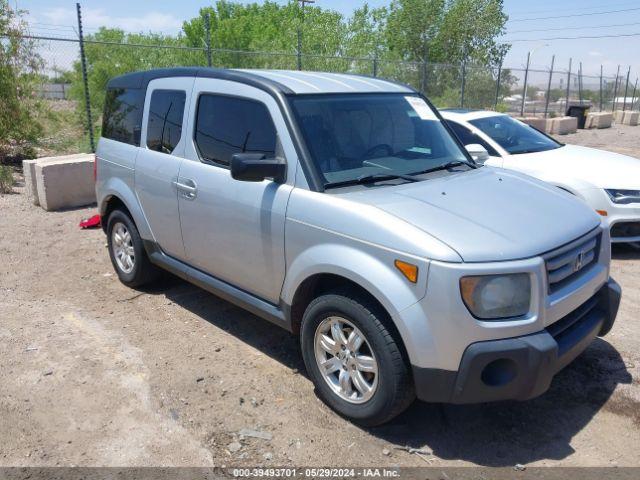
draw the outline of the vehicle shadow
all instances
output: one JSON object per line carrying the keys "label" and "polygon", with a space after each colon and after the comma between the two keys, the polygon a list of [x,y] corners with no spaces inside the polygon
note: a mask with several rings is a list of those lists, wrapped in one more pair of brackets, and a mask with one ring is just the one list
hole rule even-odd
{"label": "vehicle shadow", "polygon": [[152,287],[141,291],[147,294],[154,295],[164,295],[169,300],[215,326],[236,337],[243,342],[258,350],[289,368],[295,369],[304,374],[304,366],[300,352],[297,338],[280,327],[258,317],[212,294],[173,275],[166,273],[161,280]]}
{"label": "vehicle shadow", "polygon": [[[389,424],[369,430],[371,434],[397,445],[431,450],[435,456],[449,460],[463,460],[485,466],[511,466],[545,459],[562,460],[574,452],[571,443],[572,438],[585,427],[610,398],[618,384],[628,384],[633,381],[620,355],[610,344],[601,339],[596,339],[586,351],[555,377],[549,391],[537,398],[524,402],[504,402],[473,405],[455,405],[416,403],[408,410]],[[634,418],[633,410],[620,405],[607,405],[609,409]]]}
{"label": "vehicle shadow", "polygon": [[[511,466],[545,459],[560,460],[572,454],[571,441],[606,403],[609,410],[635,418],[637,406],[624,405],[624,398],[618,406],[615,399],[610,399],[618,384],[628,384],[633,381],[619,353],[606,340],[596,339],[588,349],[571,364],[556,376],[549,391],[535,399],[524,402],[506,402],[470,405],[429,404],[417,401],[404,413],[384,426],[366,429],[368,433],[400,447],[409,447],[431,450],[435,456],[448,460],[462,460],[485,466]],[[306,376],[297,338],[278,327],[172,275],[168,275],[145,294],[164,295],[173,302],[288,367]]]}
{"label": "vehicle shadow", "polygon": [[612,244],[612,251],[611,255],[613,260],[636,260],[640,259],[640,242],[638,246],[634,246],[627,244]]}

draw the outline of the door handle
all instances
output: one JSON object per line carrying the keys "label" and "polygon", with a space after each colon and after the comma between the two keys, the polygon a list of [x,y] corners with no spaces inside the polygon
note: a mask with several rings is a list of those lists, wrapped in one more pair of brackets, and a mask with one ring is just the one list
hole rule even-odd
{"label": "door handle", "polygon": [[183,197],[190,199],[195,199],[197,195],[197,187],[196,183],[192,180],[188,179],[183,179],[182,182],[178,180],[173,181],[172,183],[178,190],[182,192]]}

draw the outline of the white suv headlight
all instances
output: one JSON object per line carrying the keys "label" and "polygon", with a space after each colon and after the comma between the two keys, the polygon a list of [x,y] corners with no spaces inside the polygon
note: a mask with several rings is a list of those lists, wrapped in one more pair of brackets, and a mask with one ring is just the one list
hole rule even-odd
{"label": "white suv headlight", "polygon": [[515,274],[470,276],[461,278],[460,283],[461,296],[467,308],[476,318],[488,320],[510,318],[525,315],[530,310],[531,294],[531,282],[530,275],[525,273]]}
{"label": "white suv headlight", "polygon": [[611,189],[604,189],[612,201],[614,203],[619,204],[640,203],[640,190],[633,190]]}

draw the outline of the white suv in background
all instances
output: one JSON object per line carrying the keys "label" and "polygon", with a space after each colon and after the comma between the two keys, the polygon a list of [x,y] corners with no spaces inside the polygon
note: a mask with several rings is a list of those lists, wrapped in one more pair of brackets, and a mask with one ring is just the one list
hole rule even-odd
{"label": "white suv in background", "polygon": [[611,229],[611,241],[615,243],[631,243],[640,247],[640,160],[629,156],[575,145],[564,145],[534,128],[507,115],[489,111],[455,110],[442,110],[441,114],[454,132],[476,160],[483,162],[487,165],[520,171],[554,185],[582,199],[603,217],[604,221]]}

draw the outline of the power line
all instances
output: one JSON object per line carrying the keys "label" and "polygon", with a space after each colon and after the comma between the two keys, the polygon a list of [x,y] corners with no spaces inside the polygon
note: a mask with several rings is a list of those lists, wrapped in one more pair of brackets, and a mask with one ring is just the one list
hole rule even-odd
{"label": "power line", "polygon": [[617,34],[611,35],[589,36],[561,37],[544,38],[530,39],[525,39],[505,40],[501,43],[525,42],[540,41],[563,40],[591,39],[613,38],[630,37],[640,36],[640,33],[632,33],[628,34]]}
{"label": "power line", "polygon": [[512,31],[508,32],[509,34],[518,33],[531,33],[536,32],[555,31],[576,30],[589,29],[610,28],[617,27],[636,26],[640,25],[640,23],[636,22],[634,23],[618,24],[606,25],[590,26],[570,27],[552,28],[538,29],[524,30]]}
{"label": "power line", "polygon": [[580,17],[620,13],[634,11],[640,11],[640,7],[638,8],[632,8],[628,9],[614,10],[602,12],[589,13],[577,14],[565,15],[557,16],[559,15],[545,17],[541,17],[521,19],[508,20],[510,23],[540,20]]}
{"label": "power line", "polygon": [[33,25],[39,25],[49,27],[56,27],[61,28],[72,29],[75,27],[70,25],[55,24],[38,22],[31,22],[28,24]]}
{"label": "power line", "polygon": [[[574,11],[578,8],[582,10],[590,10],[599,9],[603,7],[602,5],[594,6],[587,7],[582,5],[578,5],[571,8],[560,8],[562,9],[549,8],[542,10],[525,11],[515,12],[514,11],[515,15],[530,15],[543,13],[564,12],[568,12]],[[607,7],[612,8],[625,7],[633,5],[637,5],[637,0],[633,0],[635,1],[621,3],[619,2],[612,4],[607,5]],[[578,3],[582,3],[581,1]]]}

